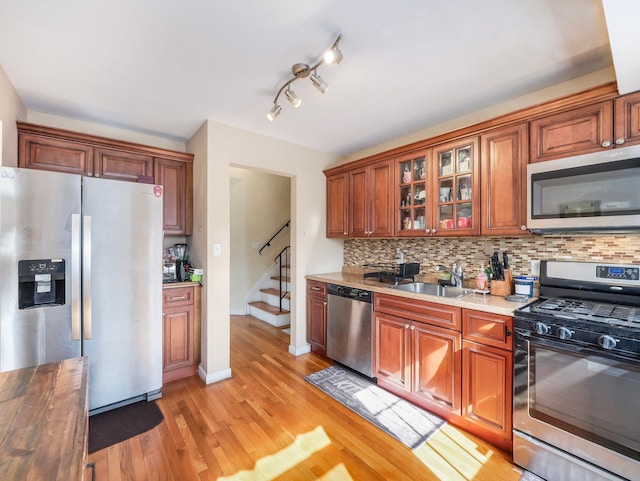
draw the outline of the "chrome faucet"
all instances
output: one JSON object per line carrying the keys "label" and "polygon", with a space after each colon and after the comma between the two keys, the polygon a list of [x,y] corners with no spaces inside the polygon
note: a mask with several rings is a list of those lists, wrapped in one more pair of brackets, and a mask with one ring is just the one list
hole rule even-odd
{"label": "chrome faucet", "polygon": [[451,269],[443,265],[436,265],[435,268],[436,271],[449,273],[451,276],[451,283],[450,285],[458,287],[463,287],[463,271],[462,266],[454,263]]}

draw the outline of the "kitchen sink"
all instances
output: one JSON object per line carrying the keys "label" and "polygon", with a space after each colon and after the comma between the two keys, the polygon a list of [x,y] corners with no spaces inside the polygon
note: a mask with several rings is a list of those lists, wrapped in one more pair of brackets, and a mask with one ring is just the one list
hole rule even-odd
{"label": "kitchen sink", "polygon": [[470,290],[459,287],[451,286],[442,286],[438,284],[425,283],[421,282],[412,282],[392,286],[391,288],[404,291],[450,298],[459,298],[471,292]]}

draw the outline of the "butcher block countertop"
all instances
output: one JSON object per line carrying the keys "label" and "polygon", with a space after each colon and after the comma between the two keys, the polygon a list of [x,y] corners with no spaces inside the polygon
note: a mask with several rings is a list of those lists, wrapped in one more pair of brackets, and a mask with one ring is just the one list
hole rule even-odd
{"label": "butcher block countertop", "polygon": [[88,418],[88,362],[83,358],[75,358],[62,361],[0,373],[0,480],[59,481],[75,481],[84,479],[87,456]]}
{"label": "butcher block countertop", "polygon": [[[471,293],[458,298],[450,298],[404,291],[390,288],[391,284],[382,282],[374,278],[363,279],[362,274],[357,274],[342,272],[306,275],[306,279],[364,289],[374,292],[427,301],[497,314],[512,316],[515,310],[527,304],[506,301],[504,297]],[[536,300],[532,298],[529,302]]]}

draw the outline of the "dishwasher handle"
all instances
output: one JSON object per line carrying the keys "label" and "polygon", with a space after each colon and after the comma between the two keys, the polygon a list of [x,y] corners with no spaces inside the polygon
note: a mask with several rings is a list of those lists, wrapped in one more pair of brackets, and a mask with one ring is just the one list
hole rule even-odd
{"label": "dishwasher handle", "polygon": [[333,295],[358,301],[368,303],[372,303],[373,299],[373,292],[357,288],[345,286],[334,284],[327,284],[327,292],[329,295]]}

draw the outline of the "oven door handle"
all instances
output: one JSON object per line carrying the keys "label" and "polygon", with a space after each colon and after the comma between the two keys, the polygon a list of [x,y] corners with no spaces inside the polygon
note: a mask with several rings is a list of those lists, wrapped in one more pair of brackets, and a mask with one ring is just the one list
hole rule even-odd
{"label": "oven door handle", "polygon": [[616,361],[621,361],[634,366],[640,366],[640,360],[631,354],[627,355],[619,351],[613,353],[605,350],[600,350],[575,344],[567,343],[561,341],[540,336],[540,335],[519,329],[515,329],[515,336],[516,348],[519,344],[522,349],[527,350],[526,346],[522,344],[525,341],[534,346],[540,346],[554,350],[570,353],[584,357],[593,356],[605,358]]}

